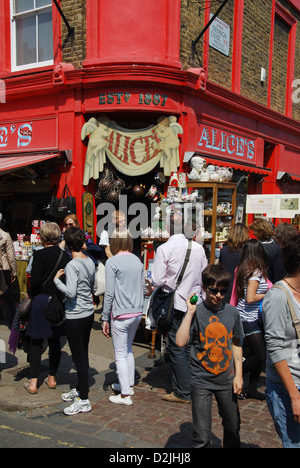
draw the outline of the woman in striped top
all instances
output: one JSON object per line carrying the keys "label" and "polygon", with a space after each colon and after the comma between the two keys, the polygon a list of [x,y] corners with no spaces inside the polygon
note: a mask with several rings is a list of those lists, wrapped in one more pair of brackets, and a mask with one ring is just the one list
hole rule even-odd
{"label": "woman in striped top", "polygon": [[256,239],[251,239],[244,244],[242,255],[236,271],[236,283],[238,299],[237,307],[240,313],[244,329],[246,343],[248,347],[248,354],[243,364],[243,375],[250,373],[247,397],[263,400],[265,398],[263,394],[257,391],[257,387],[262,365],[266,358],[266,354],[262,319],[260,309],[260,304],[268,289],[266,256],[261,242]]}

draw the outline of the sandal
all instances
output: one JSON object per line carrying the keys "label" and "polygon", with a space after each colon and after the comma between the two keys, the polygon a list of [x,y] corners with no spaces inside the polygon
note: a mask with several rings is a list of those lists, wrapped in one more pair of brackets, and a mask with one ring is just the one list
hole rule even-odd
{"label": "sandal", "polygon": [[56,383],[53,385],[49,385],[49,382],[47,377],[45,380],[45,384],[47,385],[49,389],[56,389],[57,385]]}
{"label": "sandal", "polygon": [[36,394],[38,393],[38,389],[32,390],[29,389],[29,388],[31,381],[28,381],[28,382],[24,384],[24,387],[27,391],[28,392],[31,394]]}

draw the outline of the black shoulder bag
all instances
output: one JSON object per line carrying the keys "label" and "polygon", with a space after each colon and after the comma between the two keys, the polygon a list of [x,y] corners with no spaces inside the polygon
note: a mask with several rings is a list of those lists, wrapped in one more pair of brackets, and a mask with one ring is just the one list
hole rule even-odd
{"label": "black shoulder bag", "polygon": [[175,293],[181,282],[183,278],[190,256],[191,251],[192,241],[189,240],[188,247],[184,263],[176,284],[175,289],[169,292],[164,292],[161,287],[156,289],[153,293],[150,299],[150,311],[156,324],[156,328],[159,333],[163,334],[167,334],[170,330],[172,326],[174,315],[174,303]]}
{"label": "black shoulder bag", "polygon": [[[48,320],[52,326],[60,326],[64,323],[65,319],[65,300],[64,296],[55,286],[55,290],[53,294],[49,298],[49,300],[46,308],[45,317]],[[49,279],[56,270],[62,258],[64,252],[62,249],[60,255],[54,268],[48,278]]]}

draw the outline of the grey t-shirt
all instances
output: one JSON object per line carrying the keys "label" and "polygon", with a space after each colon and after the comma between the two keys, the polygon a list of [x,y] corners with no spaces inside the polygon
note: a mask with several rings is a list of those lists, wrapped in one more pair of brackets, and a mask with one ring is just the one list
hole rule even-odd
{"label": "grey t-shirt", "polygon": [[[263,319],[265,331],[265,337],[267,350],[266,373],[268,379],[276,383],[282,383],[282,382],[274,366],[275,363],[286,360],[293,378],[296,386],[300,388],[300,344],[293,324],[286,296],[284,292],[276,288],[272,288],[267,293],[263,301],[262,310],[263,308]],[[300,320],[300,305],[295,299],[289,290],[284,281],[277,282],[285,287],[293,300],[294,308]]]}
{"label": "grey t-shirt", "polygon": [[216,311],[208,309],[204,302],[197,306],[191,330],[192,339],[191,360],[191,384],[203,388],[214,390],[223,390],[231,388],[235,373],[233,358],[232,345],[233,340],[241,340],[244,336],[243,327],[238,310],[234,307],[228,304],[223,304],[223,309]]}
{"label": "grey t-shirt", "polygon": [[105,267],[105,291],[102,318],[104,321],[108,321],[112,314],[113,318],[127,314],[141,314],[143,310],[145,287],[144,270],[143,265],[136,255],[128,252],[123,252],[115,255],[107,260]]}
{"label": "grey t-shirt", "polygon": [[66,296],[66,319],[79,319],[87,317],[94,313],[93,294],[96,290],[95,277],[95,266],[92,260],[88,258],[79,258],[73,259],[65,266],[66,285],[59,279],[54,279],[55,286]]}

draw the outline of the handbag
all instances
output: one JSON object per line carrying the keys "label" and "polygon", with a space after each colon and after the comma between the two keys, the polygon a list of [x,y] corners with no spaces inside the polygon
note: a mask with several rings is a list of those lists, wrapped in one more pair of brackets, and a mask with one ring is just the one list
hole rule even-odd
{"label": "handbag", "polygon": [[52,326],[62,326],[65,321],[65,302],[64,295],[56,288],[55,292],[51,296],[50,295],[45,314],[46,319],[49,321]]}
{"label": "handbag", "polygon": [[280,285],[281,284],[277,284],[272,287],[277,288],[283,290],[287,298],[288,303],[292,319],[292,323],[295,329],[298,338],[300,341],[300,321],[296,313],[293,305],[292,300],[289,293],[284,286]]}
{"label": "handbag", "polygon": [[64,218],[68,215],[76,212],[76,199],[72,196],[67,184],[66,183],[60,197],[51,197],[50,206],[50,210],[49,215],[52,217],[57,219]]}
{"label": "handbag", "polygon": [[28,320],[29,316],[32,299],[30,296],[26,297],[20,301],[18,308],[20,320],[24,321]]}
{"label": "handbag", "polygon": [[95,277],[95,281],[97,286],[97,290],[94,295],[97,296],[103,295],[105,291],[105,267],[102,262],[99,262],[97,266],[96,265]]}
{"label": "handbag", "polygon": [[162,287],[157,288],[152,294],[150,298],[149,310],[148,313],[151,314],[155,322],[157,331],[162,334],[167,334],[170,330],[172,326],[174,313],[174,305],[175,293],[180,284],[182,280],[190,257],[192,242],[193,241],[189,240],[188,247],[184,263],[176,284],[175,289],[169,292],[163,291]]}

